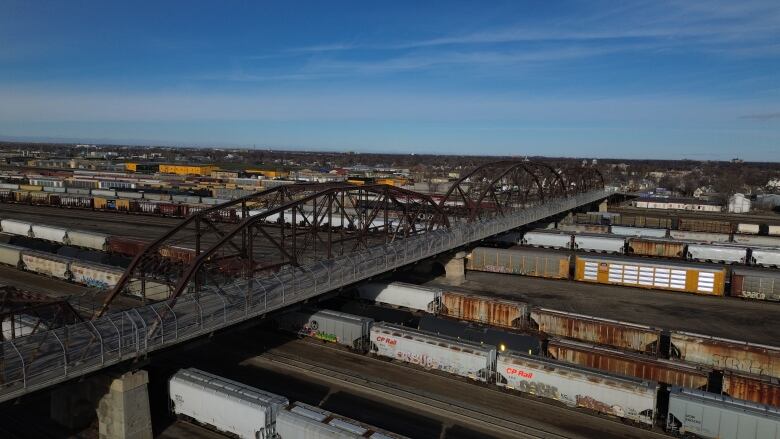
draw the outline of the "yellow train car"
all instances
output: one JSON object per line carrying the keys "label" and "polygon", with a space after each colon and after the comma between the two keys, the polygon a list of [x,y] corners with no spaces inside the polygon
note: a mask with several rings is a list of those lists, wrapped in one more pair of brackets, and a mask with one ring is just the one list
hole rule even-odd
{"label": "yellow train car", "polygon": [[43,191],[43,187],[38,185],[21,184],[20,186],[19,184],[19,189],[23,191],[34,192],[36,192]]}
{"label": "yellow train car", "polygon": [[723,296],[725,291],[725,284],[727,277],[727,268],[720,266],[680,262],[668,263],[632,258],[625,258],[606,256],[579,256],[575,257],[575,268],[574,279],[578,281],[639,287],[645,288],[687,292],[704,295]]}

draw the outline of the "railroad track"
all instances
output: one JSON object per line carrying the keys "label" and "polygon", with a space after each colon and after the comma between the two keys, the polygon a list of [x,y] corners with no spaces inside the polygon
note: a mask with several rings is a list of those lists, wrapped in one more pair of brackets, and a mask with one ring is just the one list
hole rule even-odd
{"label": "railroad track", "polygon": [[310,375],[316,375],[328,381],[334,381],[382,395],[386,398],[406,401],[410,406],[421,408],[436,413],[441,413],[467,420],[473,425],[477,425],[486,430],[493,431],[512,437],[527,439],[568,439],[568,437],[514,421],[502,418],[477,410],[416,393],[388,386],[375,381],[371,381],[354,374],[348,374],[302,360],[293,356],[283,355],[276,353],[263,353],[261,359],[305,372]]}
{"label": "railroad track", "polygon": [[[342,354],[385,364],[391,364],[396,367],[403,368],[416,373],[432,373],[430,372],[422,371],[415,366],[405,363],[385,360],[343,349],[337,346],[333,346],[308,338],[302,338],[303,342],[321,349],[336,351]],[[571,408],[560,405],[531,398],[521,393],[512,393],[513,397],[522,398],[532,404],[538,405],[541,409],[552,406],[574,411],[578,414],[588,416],[603,421],[607,421],[624,426],[629,426],[629,425],[617,419],[582,410],[572,410]],[[437,377],[453,382],[464,383],[460,377],[436,373]],[[651,434],[660,439],[667,439],[671,436],[659,432],[636,427],[642,431]],[[496,394],[506,395],[508,392],[504,390],[489,386],[478,386],[481,388]],[[556,437],[565,437],[557,435]]]}
{"label": "railroad track", "polygon": [[610,212],[634,215],[642,215],[652,217],[675,217],[690,218],[702,220],[716,220],[736,222],[746,221],[747,222],[765,222],[773,225],[780,224],[780,215],[767,214],[755,215],[738,214],[718,212],[702,212],[698,211],[694,212],[682,210],[663,210],[657,209],[639,208],[627,206],[616,206],[609,209]]}
{"label": "railroad track", "polygon": [[85,218],[102,222],[107,222],[123,224],[130,224],[148,227],[158,227],[167,229],[171,228],[183,220],[182,218],[164,217],[159,216],[117,212],[94,211],[89,209],[72,208],[45,206],[11,203],[2,203],[4,213],[5,212],[29,215],[39,215],[49,217],[54,217],[72,220]]}

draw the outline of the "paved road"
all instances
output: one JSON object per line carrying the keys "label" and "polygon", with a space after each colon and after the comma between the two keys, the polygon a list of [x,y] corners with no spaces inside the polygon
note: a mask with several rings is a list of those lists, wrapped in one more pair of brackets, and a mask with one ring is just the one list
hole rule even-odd
{"label": "paved road", "polygon": [[[654,326],[663,328],[681,330],[734,339],[780,346],[780,327],[777,323],[777,317],[780,313],[780,303],[756,301],[725,297],[709,297],[690,294],[617,286],[588,284],[574,281],[554,280],[513,275],[468,271],[465,282],[456,288],[482,293],[486,292],[523,300],[533,305]],[[442,278],[437,278],[425,284],[448,286]]]}

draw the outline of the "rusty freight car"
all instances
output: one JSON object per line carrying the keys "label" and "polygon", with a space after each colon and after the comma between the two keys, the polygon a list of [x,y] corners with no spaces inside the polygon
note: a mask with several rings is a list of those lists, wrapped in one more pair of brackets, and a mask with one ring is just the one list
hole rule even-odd
{"label": "rusty freight car", "polygon": [[728,370],[772,377],[780,378],[780,348],[772,346],[756,344],[692,333],[673,331],[670,338],[672,348],[670,353],[673,358],[722,370]]}
{"label": "rusty freight car", "polygon": [[655,354],[659,352],[659,345],[661,330],[647,326],[590,316],[559,311],[543,308],[532,308],[530,315],[530,327],[550,336],[562,337],[644,353]]}
{"label": "rusty freight car", "polygon": [[685,257],[685,244],[678,241],[659,239],[652,239],[637,237],[633,237],[628,240],[629,253],[644,256],[655,256],[660,257],[681,259]]}
{"label": "rusty freight car", "polygon": [[729,395],[733,398],[740,399],[773,406],[780,407],[780,381],[776,378],[759,376],[736,372],[727,371],[723,375],[722,393]]}
{"label": "rusty freight car", "polygon": [[547,350],[548,354],[557,360],[601,370],[610,373],[650,380],[666,384],[704,390],[713,390],[708,388],[710,369],[702,366],[691,365],[679,362],[654,358],[646,355],[631,353],[580,342],[555,338],[549,340]]}
{"label": "rusty freight car", "polygon": [[559,279],[569,279],[570,255],[564,252],[536,249],[520,248],[502,249],[483,247],[476,247],[467,258],[466,269],[470,270],[512,274]]}
{"label": "rusty freight car", "polygon": [[440,314],[447,317],[506,328],[520,328],[524,326],[528,307],[526,303],[451,291],[443,291],[441,301]]}

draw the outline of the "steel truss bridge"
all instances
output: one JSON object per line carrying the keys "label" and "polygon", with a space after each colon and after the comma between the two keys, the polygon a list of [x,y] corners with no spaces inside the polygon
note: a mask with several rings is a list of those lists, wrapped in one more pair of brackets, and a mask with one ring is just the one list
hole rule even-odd
{"label": "steel truss bridge", "polygon": [[[435,197],[388,185],[298,184],[281,186],[208,208],[186,218],[180,224],[147,246],[133,261],[93,319],[49,329],[44,328],[23,337],[3,341],[0,362],[0,402],[169,347],[260,316],[377,275],[461,248],[471,243],[607,198],[611,192],[605,189],[602,175],[589,166],[564,169],[530,161],[502,161],[481,165],[455,182],[443,196]],[[123,293],[142,297],[144,305],[121,311],[111,311],[112,300]]]}

